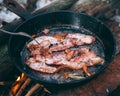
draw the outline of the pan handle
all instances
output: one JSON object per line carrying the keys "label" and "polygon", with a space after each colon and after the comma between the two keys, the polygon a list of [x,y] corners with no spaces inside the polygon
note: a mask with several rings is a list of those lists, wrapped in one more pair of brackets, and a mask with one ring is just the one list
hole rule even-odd
{"label": "pan handle", "polygon": [[26,20],[32,17],[32,16],[33,15],[28,12],[22,7],[14,0],[4,0],[4,4],[3,5],[11,11],[18,15],[19,16],[24,20]]}

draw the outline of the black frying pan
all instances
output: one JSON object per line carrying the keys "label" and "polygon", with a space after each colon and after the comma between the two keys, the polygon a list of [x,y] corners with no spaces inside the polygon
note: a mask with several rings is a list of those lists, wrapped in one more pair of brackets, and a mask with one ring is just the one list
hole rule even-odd
{"label": "black frying pan", "polygon": [[[115,40],[111,31],[100,21],[94,18],[82,13],[78,13],[69,11],[61,11],[44,13],[33,16],[22,9],[20,8],[22,7],[18,7],[17,3],[12,0],[4,0],[4,2],[6,6],[7,7],[14,12],[17,12],[19,16],[20,16],[25,20],[21,25],[17,27],[14,31],[17,32],[21,31],[26,32],[31,35],[38,33],[42,36],[43,35],[42,30],[45,28],[49,28],[50,30],[49,36],[50,35],[54,33],[65,32],[67,31],[69,34],[69,32],[74,33],[79,32],[85,34],[93,35],[96,39],[96,41],[95,43],[91,45],[86,45],[89,47],[94,51],[98,53],[99,55],[105,59],[105,63],[103,65],[99,65],[94,67],[90,67],[89,70],[91,72],[95,71],[96,73],[95,75],[88,77],[85,78],[81,80],[75,80],[71,79],[67,80],[61,77],[60,79],[59,77],[60,73],[52,74],[45,74],[32,70],[24,63],[24,59],[26,56],[26,43],[30,42],[29,38],[24,37],[20,36],[11,36],[9,42],[8,49],[9,47],[9,52],[11,59],[17,68],[22,72],[23,72],[29,77],[37,81],[46,85],[58,85],[62,86],[78,84],[79,82],[79,84],[83,83],[83,82],[91,79],[96,76],[102,71],[110,64],[113,59],[115,55],[115,46],[116,48]],[[21,11],[17,9],[21,9]]]}

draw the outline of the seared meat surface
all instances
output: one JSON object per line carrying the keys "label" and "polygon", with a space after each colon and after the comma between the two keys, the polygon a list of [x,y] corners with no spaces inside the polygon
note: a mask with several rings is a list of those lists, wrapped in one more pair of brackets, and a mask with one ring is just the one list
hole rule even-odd
{"label": "seared meat surface", "polygon": [[[80,48],[78,47],[85,44],[92,44],[95,40],[95,38],[93,36],[81,34],[79,33],[71,34],[73,33],[68,34],[66,33],[64,34],[55,34],[52,36],[41,36],[36,38],[36,39],[39,43],[39,46],[35,41],[31,41],[31,42],[27,44],[27,47],[30,52],[30,57],[26,59],[26,63],[31,69],[45,73],[53,73],[57,72],[63,68],[68,68],[73,70],[77,70],[81,69],[85,66],[93,66],[97,64],[103,63],[104,61],[104,59],[98,56],[98,54],[92,51],[87,47],[83,48]],[[75,47],[74,49],[70,49],[74,47]],[[76,48],[77,46],[78,48]]]}

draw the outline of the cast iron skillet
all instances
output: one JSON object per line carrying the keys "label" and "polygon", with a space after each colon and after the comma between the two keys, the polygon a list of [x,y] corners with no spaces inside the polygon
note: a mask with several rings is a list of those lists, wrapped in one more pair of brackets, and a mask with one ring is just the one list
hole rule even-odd
{"label": "cast iron skillet", "polygon": [[80,84],[86,81],[91,79],[96,76],[102,71],[110,64],[113,59],[115,55],[115,46],[116,48],[115,40],[111,31],[100,21],[94,18],[82,13],[78,13],[69,11],[61,11],[44,13],[33,16],[27,12],[22,9],[15,1],[11,0],[4,0],[5,5],[11,10],[16,13],[25,20],[22,24],[15,29],[14,32],[18,32],[21,31],[26,32],[31,35],[38,33],[42,36],[43,34],[42,30],[45,28],[49,28],[50,29],[50,33],[47,35],[50,35],[54,33],[65,32],[67,31],[69,34],[69,32],[74,33],[79,32],[85,34],[93,35],[96,39],[96,42],[91,45],[84,45],[90,47],[93,51],[97,52],[99,55],[105,59],[105,63],[103,65],[99,65],[94,67],[90,67],[89,70],[89,71],[93,72],[94,70],[96,73],[95,75],[88,77],[85,78],[81,80],[75,80],[71,79],[67,80],[61,77],[62,78],[58,78],[60,74],[59,73],[50,75],[51,74],[44,74],[30,69],[24,62],[24,60],[26,56],[26,43],[30,42],[29,38],[24,37],[20,36],[11,36],[9,40],[9,44],[8,46],[11,59],[17,68],[22,72],[23,72],[29,77],[37,81],[46,85],[54,86],[52,85],[58,86],[56,85],[62,86],[78,84]]}

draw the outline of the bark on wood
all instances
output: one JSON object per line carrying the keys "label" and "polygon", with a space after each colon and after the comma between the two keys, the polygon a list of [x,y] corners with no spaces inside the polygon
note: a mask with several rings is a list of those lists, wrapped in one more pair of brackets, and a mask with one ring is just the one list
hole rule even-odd
{"label": "bark on wood", "polygon": [[47,12],[54,11],[67,9],[71,7],[76,1],[77,1],[79,0],[56,0],[56,1],[47,6],[44,7],[34,13],[33,11],[34,14],[38,14],[42,12],[43,14],[43,12]]}
{"label": "bark on wood", "polygon": [[120,1],[118,0],[80,0],[74,4],[71,8],[71,10],[79,12],[83,12],[89,14],[89,15],[93,15],[94,16],[95,15],[97,17],[103,17],[103,15],[106,19],[106,17],[109,18],[111,17],[107,15],[109,11],[112,11],[116,9],[116,8],[120,8],[119,5],[120,5]]}
{"label": "bark on wood", "polygon": [[[111,0],[80,0],[74,4],[71,8],[71,10],[82,12],[92,11],[91,10],[92,9],[94,9],[98,6],[105,6],[109,4],[113,1],[115,0],[109,1]],[[94,12],[92,12],[92,13],[93,13]],[[90,14],[91,14],[91,13],[90,12]]]}
{"label": "bark on wood", "polygon": [[41,87],[43,87],[39,84],[37,84],[33,86],[28,92],[25,96],[30,96],[37,90]]}

